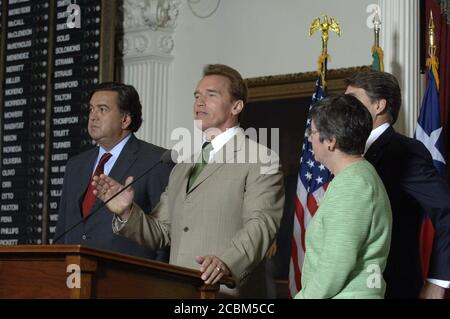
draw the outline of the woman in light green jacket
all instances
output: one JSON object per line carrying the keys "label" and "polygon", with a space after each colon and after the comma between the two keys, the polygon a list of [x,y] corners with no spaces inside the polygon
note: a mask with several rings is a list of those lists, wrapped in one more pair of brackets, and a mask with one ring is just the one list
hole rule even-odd
{"label": "woman in light green jacket", "polygon": [[355,97],[348,95],[339,95],[319,102],[311,109],[312,120],[308,135],[314,151],[315,158],[329,169],[335,177],[330,183],[322,200],[306,231],[306,253],[301,277],[302,288],[295,298],[384,298],[385,282],[382,275],[385,267],[390,246],[392,221],[390,203],[382,182],[372,165],[362,157],[367,139],[372,129],[372,119],[370,113]]}

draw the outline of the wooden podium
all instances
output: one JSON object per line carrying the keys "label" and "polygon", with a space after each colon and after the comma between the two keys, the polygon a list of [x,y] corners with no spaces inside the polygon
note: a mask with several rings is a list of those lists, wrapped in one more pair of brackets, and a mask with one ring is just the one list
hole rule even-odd
{"label": "wooden podium", "polygon": [[[185,299],[194,298],[208,299],[216,297],[219,290],[219,285],[204,285],[199,271],[150,260],[78,245],[21,245],[17,246],[0,246],[0,298],[181,298]],[[220,283],[232,288],[235,284],[233,279],[229,277],[223,277]]]}

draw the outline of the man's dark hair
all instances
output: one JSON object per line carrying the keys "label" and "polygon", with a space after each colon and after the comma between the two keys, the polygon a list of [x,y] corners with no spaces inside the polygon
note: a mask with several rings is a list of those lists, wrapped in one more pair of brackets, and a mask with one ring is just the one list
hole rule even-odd
{"label": "man's dark hair", "polygon": [[244,104],[246,103],[248,94],[248,89],[246,84],[242,77],[238,71],[228,66],[221,64],[209,64],[204,68],[203,72],[203,76],[214,75],[220,75],[225,77],[230,80],[230,93],[232,97],[236,100],[242,100]]}
{"label": "man's dark hair", "polygon": [[106,82],[97,85],[89,94],[89,101],[90,101],[94,93],[101,91],[108,91],[117,92],[118,96],[118,102],[119,110],[123,113],[129,114],[131,118],[131,122],[128,128],[130,131],[135,132],[139,129],[142,123],[142,106],[140,100],[139,95],[133,86],[117,82]]}
{"label": "man's dark hair", "polygon": [[330,140],[336,138],[336,148],[345,153],[351,155],[363,154],[365,149],[365,145],[372,129],[372,118],[370,113],[364,105],[355,97],[351,95],[340,94],[336,96],[326,98],[316,103],[312,108],[310,113],[313,121],[320,136],[321,143],[326,139]]}
{"label": "man's dark hair", "polygon": [[390,117],[390,124],[394,124],[398,117],[402,101],[401,92],[397,79],[391,73],[376,71],[371,71],[369,72],[359,72],[344,80],[346,85],[363,89],[365,90],[372,103],[380,99],[385,99],[387,111]]}

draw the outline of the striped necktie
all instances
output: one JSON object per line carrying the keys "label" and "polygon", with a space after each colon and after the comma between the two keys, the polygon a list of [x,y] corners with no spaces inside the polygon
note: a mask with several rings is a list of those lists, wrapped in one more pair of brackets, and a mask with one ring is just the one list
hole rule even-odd
{"label": "striped necktie", "polygon": [[83,217],[86,218],[96,199],[96,196],[92,193],[93,189],[93,186],[91,185],[93,176],[99,176],[99,175],[104,173],[104,166],[107,161],[112,157],[112,154],[108,153],[104,153],[106,154],[103,154],[96,168],[94,173],[89,182],[82,204],[82,209]]}

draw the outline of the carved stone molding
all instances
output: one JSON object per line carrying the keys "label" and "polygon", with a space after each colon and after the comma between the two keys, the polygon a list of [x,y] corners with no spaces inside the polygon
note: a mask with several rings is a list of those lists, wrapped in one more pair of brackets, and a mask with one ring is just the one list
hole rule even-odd
{"label": "carved stone molding", "polygon": [[158,49],[162,52],[166,53],[170,53],[172,50],[174,46],[174,41],[172,37],[172,36],[167,35],[163,35],[159,37],[158,42]]}
{"label": "carved stone molding", "polygon": [[122,40],[118,47],[122,51],[124,60],[139,60],[151,58],[171,60],[172,58],[171,53],[174,46],[173,34],[176,24],[176,20],[179,14],[178,7],[180,4],[180,0],[124,0],[123,5],[123,24],[124,34]]}
{"label": "carved stone molding", "polygon": [[159,29],[174,29],[176,25],[176,20],[179,13],[178,7],[180,4],[180,0],[124,0],[123,5],[123,14],[124,20],[123,25],[125,30],[145,27],[149,27],[151,30],[155,31]]}
{"label": "carved stone molding", "polygon": [[123,61],[122,80],[134,86],[139,93],[143,107],[143,116],[145,120],[137,136],[147,141],[160,145],[166,145],[167,133],[168,87],[171,64],[173,60],[172,51],[174,47],[174,41],[173,36],[179,11],[178,10],[181,0],[123,0],[123,36],[121,46]]}
{"label": "carved stone molding", "polygon": [[156,58],[158,60],[164,59],[167,60],[172,60],[172,55],[171,55],[174,45],[174,41],[172,35],[166,32],[149,32],[145,28],[140,30],[124,34],[120,49],[122,52],[124,59],[146,58],[151,57],[152,59]]}

